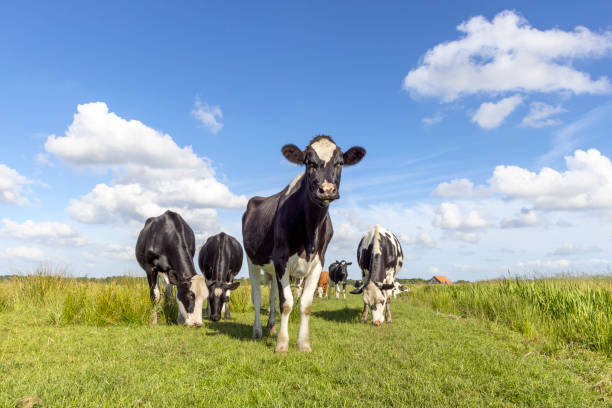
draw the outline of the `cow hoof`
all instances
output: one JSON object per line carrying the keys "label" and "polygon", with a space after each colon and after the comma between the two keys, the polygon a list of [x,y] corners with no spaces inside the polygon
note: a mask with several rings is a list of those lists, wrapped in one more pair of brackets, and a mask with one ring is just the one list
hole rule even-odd
{"label": "cow hoof", "polygon": [[252,338],[255,339],[260,339],[262,336],[262,332],[261,328],[254,328],[253,330],[253,334]]}
{"label": "cow hoof", "polygon": [[275,349],[275,353],[287,353],[288,351],[288,345],[284,345],[285,344],[281,345],[277,345]]}
{"label": "cow hoof", "polygon": [[301,345],[299,346],[299,350],[300,352],[304,352],[311,353],[312,351],[310,345],[306,344],[305,345]]}

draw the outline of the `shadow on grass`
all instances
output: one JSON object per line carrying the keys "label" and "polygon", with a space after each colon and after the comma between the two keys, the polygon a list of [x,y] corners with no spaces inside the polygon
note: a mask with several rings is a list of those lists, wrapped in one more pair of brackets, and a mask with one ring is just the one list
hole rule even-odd
{"label": "shadow on grass", "polygon": [[221,320],[217,322],[208,321],[207,328],[213,331],[212,333],[207,333],[208,336],[213,336],[223,334],[233,338],[246,341],[247,340],[252,340],[252,334],[253,326],[249,324],[235,322],[233,321]]}
{"label": "shadow on grass", "polygon": [[334,310],[325,310],[313,312],[312,315],[329,321],[342,322],[359,322],[362,310],[358,308],[351,308],[345,307],[345,308]]}

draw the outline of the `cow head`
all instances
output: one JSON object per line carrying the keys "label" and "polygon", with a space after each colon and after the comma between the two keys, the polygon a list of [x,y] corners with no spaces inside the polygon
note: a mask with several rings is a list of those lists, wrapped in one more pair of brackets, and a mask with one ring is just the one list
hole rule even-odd
{"label": "cow head", "polygon": [[176,296],[178,309],[177,323],[199,328],[202,324],[202,307],[204,300],[208,295],[208,289],[206,285],[204,277],[196,274],[189,280],[181,283],[177,285],[177,292]]}
{"label": "cow head", "polygon": [[353,294],[363,294],[363,301],[366,306],[370,308],[372,319],[372,323],[377,326],[385,321],[384,313],[385,308],[389,295],[387,291],[394,289],[394,284],[379,283],[368,279],[364,284],[357,287],[349,293]]}
{"label": "cow head", "polygon": [[304,151],[292,144],[285,145],[281,150],[283,154],[290,162],[306,166],[305,178],[307,193],[311,201],[322,207],[327,207],[331,201],[339,198],[339,187],[343,165],[355,165],[365,156],[366,150],[360,147],[353,147],[343,154],[341,150],[329,136],[321,135],[313,139]]}
{"label": "cow head", "polygon": [[240,282],[236,282],[230,283],[218,281],[214,281],[208,284],[208,303],[211,321],[219,321],[221,317],[221,313],[223,304],[229,302],[229,291],[236,289],[240,284]]}

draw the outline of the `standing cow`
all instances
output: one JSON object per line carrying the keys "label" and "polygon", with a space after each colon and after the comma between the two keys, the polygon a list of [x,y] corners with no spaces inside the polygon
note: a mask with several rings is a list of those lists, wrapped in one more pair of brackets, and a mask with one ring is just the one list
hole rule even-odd
{"label": "standing cow", "polygon": [[317,285],[317,289],[318,297],[322,299],[323,296],[328,294],[330,289],[329,286],[330,285],[329,278],[329,272],[327,271],[322,271],[319,278]]}
{"label": "standing cow", "polygon": [[339,284],[342,283],[342,291],[343,297],[346,301],[346,289],[348,273],[347,270],[347,266],[353,264],[350,262],[343,261],[337,261],[333,263],[329,266],[329,271],[330,285],[328,293],[328,299],[332,298],[331,297],[331,293],[332,281],[334,286],[336,299],[339,299]]}
{"label": "standing cow", "polygon": [[[253,332],[253,338],[259,338],[262,334],[260,315],[261,293],[259,281],[260,270],[277,278],[272,282],[278,289],[281,319],[275,352],[285,352],[289,349],[288,321],[293,305],[293,297],[289,284],[289,276],[305,277],[303,292],[300,301],[301,318],[297,344],[300,351],[310,352],[309,321],[314,292],[321,272],[326,250],[333,233],[328,207],[332,201],[339,198],[338,192],[343,165],[354,165],[362,159],[366,152],[362,147],[354,147],[343,153],[330,137],[322,135],[314,138],[304,151],[291,144],[285,145],[281,150],[286,159],[293,163],[306,166],[305,172],[297,176],[290,184],[277,194],[267,197],[254,197],[250,199],[242,219],[244,247],[247,254],[255,314]],[[273,305],[276,291],[272,288],[270,292],[271,313],[268,322],[268,329],[273,332],[275,325]]]}
{"label": "standing cow", "polygon": [[223,309],[225,313],[225,319],[230,319],[229,303],[230,291],[236,289],[240,284],[240,282],[233,282],[234,277],[238,274],[241,268],[243,260],[243,252],[240,243],[233,237],[222,232],[219,234],[209,237],[199,251],[198,262],[199,266],[205,277],[207,286],[209,291],[207,313],[212,321],[216,321],[220,320]]}
{"label": "standing cow", "polygon": [[400,269],[403,263],[403,255],[400,243],[394,235],[377,224],[373,229],[364,235],[359,244],[357,255],[359,265],[362,270],[362,280],[361,285],[349,293],[356,294],[363,293],[364,308],[361,319],[362,323],[367,321],[368,309],[372,310],[372,323],[377,326],[386,320],[383,311],[386,307],[386,318],[388,323],[392,322],[390,307],[392,291],[394,287],[394,279],[396,274]]}
{"label": "standing cow", "polygon": [[189,326],[200,327],[202,323],[202,305],[204,300],[208,295],[208,290],[203,276],[196,273],[193,258],[195,254],[195,237],[193,231],[178,213],[167,211],[160,216],[147,219],[144,227],[140,233],[137,241],[135,253],[138,263],[146,272],[150,290],[151,299],[154,305],[152,316],[152,322],[157,324],[157,306],[160,296],[158,277],[161,277],[166,284],[176,285],[177,289],[176,297],[178,309],[177,323]]}

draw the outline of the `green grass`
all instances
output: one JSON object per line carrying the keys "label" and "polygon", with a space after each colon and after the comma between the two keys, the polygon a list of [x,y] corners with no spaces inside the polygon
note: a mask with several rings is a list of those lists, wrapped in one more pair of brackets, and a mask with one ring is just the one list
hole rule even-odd
{"label": "green grass", "polygon": [[407,298],[413,305],[426,306],[438,311],[464,316],[472,316],[503,324],[531,339],[544,342],[551,351],[571,345],[576,345],[612,356],[612,277],[597,277],[593,278],[556,278],[532,280],[511,279],[455,285],[420,285],[412,288],[411,296]]}
{"label": "green grass", "polygon": [[248,286],[243,284],[233,295],[232,321],[206,322],[199,330],[174,325],[169,304],[163,312],[169,317],[157,326],[148,325],[148,294],[144,279],[126,278],[99,282],[40,275],[34,277],[11,278],[0,283],[0,360],[0,407],[18,407],[26,397],[41,398],[43,406],[177,406],[352,406],[477,407],[610,407],[611,361],[605,353],[589,351],[577,344],[546,354],[545,343],[525,336],[503,323],[474,317],[455,319],[427,307],[412,305],[416,300],[407,293],[392,303],[394,322],[380,327],[358,323],[362,302],[359,296],[350,296],[347,302],[315,298],[311,323],[312,354],[299,353],[295,344],[299,320],[293,317],[290,326],[290,351],[285,355],[274,355],[275,338],[264,336],[263,340],[251,340],[252,318]]}

